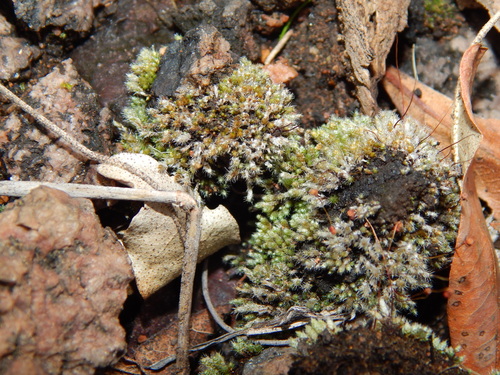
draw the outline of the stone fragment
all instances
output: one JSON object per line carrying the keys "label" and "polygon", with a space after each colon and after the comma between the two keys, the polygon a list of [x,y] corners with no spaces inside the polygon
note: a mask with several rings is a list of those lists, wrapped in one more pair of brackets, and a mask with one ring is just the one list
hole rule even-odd
{"label": "stone fragment", "polygon": [[[96,95],[88,83],[82,80],[72,63],[72,59],[67,59],[54,68],[52,72],[41,79],[30,91],[25,100],[57,125],[90,149],[107,154],[110,136],[110,128],[100,121],[101,112]],[[65,148],[61,142],[54,142],[53,136],[48,136],[46,132],[40,130],[33,120],[21,112],[14,111],[0,127],[0,146],[3,150],[3,156],[7,171],[13,180],[35,180],[49,182],[82,182],[84,178],[87,167],[84,160],[73,152]]]}
{"label": "stone fragment", "polygon": [[85,199],[73,199],[63,192],[45,187],[41,187],[32,191],[29,195],[7,206],[0,217],[0,373],[5,374],[93,374],[96,368],[113,364],[126,350],[125,333],[117,319],[127,295],[127,287],[132,278],[132,270],[127,256],[118,240],[110,230],[103,229],[93,211],[92,203]]}
{"label": "stone fragment", "polygon": [[27,40],[17,37],[14,32],[14,27],[7,21],[5,17],[0,14],[0,79],[5,80],[9,80],[18,77],[21,71],[29,67],[32,61],[40,56],[40,50],[35,46],[30,45]]}
{"label": "stone fragment", "polygon": [[94,19],[94,11],[97,7],[108,6],[114,2],[114,0],[84,0],[64,1],[42,0],[13,0],[14,10],[17,17],[26,23],[30,29],[37,32],[49,26],[62,28],[67,31],[82,32],[87,32],[91,29]]}

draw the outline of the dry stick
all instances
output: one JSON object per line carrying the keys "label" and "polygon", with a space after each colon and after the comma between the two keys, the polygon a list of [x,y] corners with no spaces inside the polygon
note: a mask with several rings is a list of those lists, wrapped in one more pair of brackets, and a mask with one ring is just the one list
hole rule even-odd
{"label": "dry stick", "polygon": [[494,25],[499,21],[500,17],[500,11],[497,11],[491,18],[481,29],[473,41],[472,44],[476,44],[481,43],[484,38]]}
{"label": "dry stick", "polygon": [[93,151],[82,145],[74,138],[69,135],[55,124],[14,94],[0,83],[0,92],[10,100],[20,107],[24,111],[32,116],[48,130],[59,137],[70,146],[72,150],[77,152],[92,161],[103,163],[107,161],[108,157]]}
{"label": "dry stick", "polygon": [[178,330],[178,346],[176,351],[177,357],[177,361],[176,365],[180,374],[184,374],[188,375],[190,373],[189,362],[189,326],[192,303],[192,294],[198,257],[199,245],[201,233],[201,224],[202,208],[197,205],[190,210],[189,215],[188,228],[186,238],[182,272],[180,294],[178,316],[179,323]]}
{"label": "dry stick", "polygon": [[119,187],[115,187],[95,185],[91,185],[68,183],[54,183],[31,181],[0,181],[0,195],[19,197],[27,195],[32,190],[41,186],[45,186],[63,191],[71,197],[76,198],[101,199],[124,200],[163,203],[181,205],[187,209],[191,209],[192,205],[186,203],[191,196],[183,192],[175,192]]}
{"label": "dry stick", "polygon": [[127,164],[111,160],[106,156],[91,150],[81,144],[73,137],[60,128],[53,122],[45,117],[38,111],[19,98],[4,86],[0,83],[0,92],[26,112],[35,118],[41,125],[64,141],[70,148],[74,152],[78,153],[90,160],[101,164],[108,163],[123,169],[141,178],[147,183],[157,190],[160,190],[159,184],[141,171]]}
{"label": "dry stick", "polygon": [[[181,374],[189,374],[189,361],[188,356],[189,334],[189,321],[191,310],[191,303],[195,272],[198,255],[201,230],[201,208],[194,198],[187,194],[180,192],[175,192],[178,199],[184,198],[180,206],[189,210],[189,216],[187,234],[184,245],[185,249],[183,263],[183,267],[181,279],[181,288],[179,304],[179,314],[178,347],[177,351],[178,365]],[[0,83],[0,92],[36,119],[42,125],[47,129],[65,141],[73,151],[76,151],[82,155],[93,161],[101,163],[107,163],[122,168],[131,173],[141,178],[154,189],[159,190],[161,185],[143,172],[130,165],[114,161],[107,157],[91,150],[82,145],[74,138],[15,95]]]}
{"label": "dry stick", "polygon": [[293,29],[289,29],[286,33],[279,41],[276,46],[275,46],[267,57],[264,63],[264,65],[269,65],[282,49],[283,49],[285,45],[291,37],[293,33]]}

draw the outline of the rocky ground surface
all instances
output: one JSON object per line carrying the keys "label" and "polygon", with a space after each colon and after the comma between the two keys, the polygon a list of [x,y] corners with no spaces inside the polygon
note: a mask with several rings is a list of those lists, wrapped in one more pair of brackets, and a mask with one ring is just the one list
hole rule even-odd
{"label": "rocky ground surface", "polygon": [[[174,1],[112,0],[53,3],[48,1],[10,1],[0,5],[0,78],[10,89],[90,148],[108,156],[120,150],[113,121],[123,122],[122,111],[128,99],[124,78],[141,47],[155,45],[158,49],[173,42],[177,34],[184,35],[183,49],[169,52],[171,62],[153,88],[156,95],[169,95],[184,84],[207,85],[215,81],[243,56],[254,62],[264,62],[289,20],[294,34],[278,55],[277,61],[287,68],[281,79],[294,94],[294,105],[302,115],[300,126],[311,129],[325,123],[331,115],[348,116],[367,107],[359,100],[357,73],[349,61],[344,35],[346,26],[335,2],[324,0],[303,1],[233,0]],[[0,373],[27,373],[38,367],[45,373],[93,373],[96,368],[108,374],[121,373],[111,366],[123,354],[146,366],[172,353],[176,338],[177,280],[145,301],[132,290],[117,321],[132,274],[126,257],[112,231],[101,226],[123,229],[140,206],[127,203],[106,204],[73,199],[49,189],[40,189],[24,199],[8,205],[0,220]],[[362,327],[335,338],[324,336],[312,347],[295,349],[271,348],[251,360],[241,356],[233,373],[254,374],[384,374],[460,374],[464,372],[420,341],[403,336],[389,326],[378,332]],[[452,97],[458,74],[458,60],[488,16],[484,10],[459,10],[453,2],[450,13],[436,16],[424,12],[424,0],[414,0],[409,7],[408,27],[400,33],[386,61],[413,75],[412,59],[421,81]],[[97,179],[94,166],[47,136],[31,118],[0,97],[1,179],[90,183]],[[500,117],[500,72],[498,68],[499,34],[495,31],[486,42],[492,47],[479,71],[478,90],[474,105],[476,112],[488,118]],[[220,314],[229,314],[236,282],[218,256],[211,263],[209,280],[211,296]],[[445,296],[439,292],[419,302],[417,321],[430,325],[441,339],[447,339]],[[197,286],[192,341],[202,342],[218,331],[210,321]],[[247,204],[232,195],[223,202],[238,220],[243,240],[248,239],[254,217]],[[382,91],[376,95],[379,108],[394,108]],[[121,368],[137,372],[137,367],[122,359]],[[446,286],[438,280],[434,289],[439,290]],[[207,53],[218,58],[202,60]],[[91,212],[95,207],[101,221]],[[371,93],[378,89],[375,81]],[[215,207],[220,201],[208,202]]]}

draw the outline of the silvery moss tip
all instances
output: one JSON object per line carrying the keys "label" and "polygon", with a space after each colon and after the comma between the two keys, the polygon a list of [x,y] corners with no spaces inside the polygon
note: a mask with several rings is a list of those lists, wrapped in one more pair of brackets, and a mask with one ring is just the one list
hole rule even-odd
{"label": "silvery moss tip", "polygon": [[239,297],[234,301],[236,313],[243,315],[247,320],[266,319],[283,313],[292,306],[304,306],[314,312],[325,311],[367,316],[377,319],[394,316],[404,311],[415,312],[411,295],[431,285],[432,272],[449,263],[459,219],[459,197],[456,172],[452,169],[447,157],[438,151],[434,142],[409,119],[401,120],[392,112],[383,112],[373,118],[359,115],[349,118],[333,118],[325,125],[306,134],[303,149],[282,163],[277,185],[256,205],[262,210],[247,254],[234,260],[240,271],[247,276],[246,281],[239,289]]}
{"label": "silvery moss tip", "polygon": [[284,148],[295,142],[294,137],[298,132],[297,123],[299,116],[291,104],[293,96],[283,85],[273,83],[262,67],[243,58],[232,73],[204,90],[184,91],[173,97],[164,97],[151,100],[148,96],[153,69],[158,67],[151,51],[141,53],[132,67],[133,72],[128,76],[127,86],[132,92],[130,103],[124,112],[128,127],[122,129],[122,143],[127,151],[146,153],[165,163],[181,183],[197,186],[202,195],[225,194],[230,183],[239,180],[244,181],[248,188],[248,198],[251,199],[252,186],[265,185],[265,181],[273,172],[275,162],[281,158]]}

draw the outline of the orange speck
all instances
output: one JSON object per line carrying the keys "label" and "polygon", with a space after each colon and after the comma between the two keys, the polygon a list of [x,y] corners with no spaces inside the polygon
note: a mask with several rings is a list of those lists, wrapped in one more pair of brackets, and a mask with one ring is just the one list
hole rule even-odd
{"label": "orange speck", "polygon": [[355,220],[357,217],[357,211],[354,209],[350,209],[347,211],[347,215],[350,220]]}
{"label": "orange speck", "polygon": [[403,228],[403,223],[401,221],[397,221],[394,226],[394,231],[396,232],[400,232]]}
{"label": "orange speck", "polygon": [[317,196],[319,195],[319,191],[316,189],[310,189],[309,192],[310,195]]}

